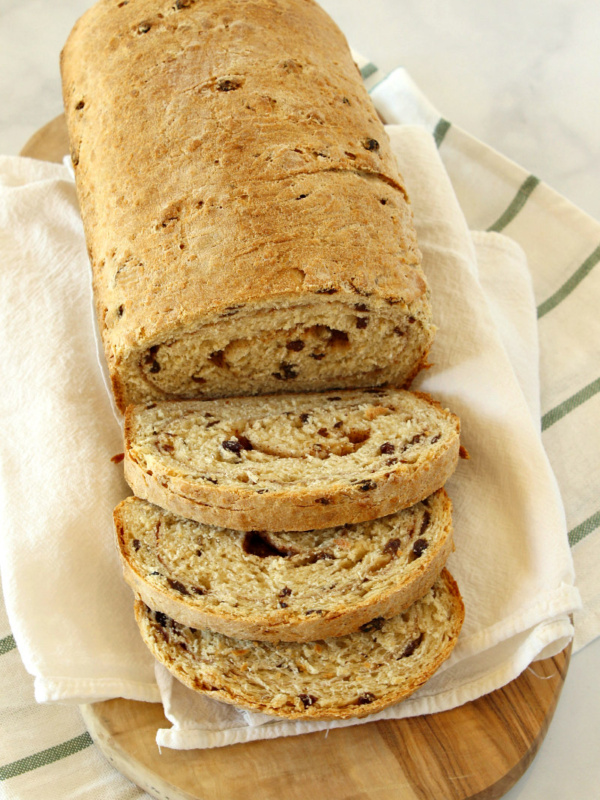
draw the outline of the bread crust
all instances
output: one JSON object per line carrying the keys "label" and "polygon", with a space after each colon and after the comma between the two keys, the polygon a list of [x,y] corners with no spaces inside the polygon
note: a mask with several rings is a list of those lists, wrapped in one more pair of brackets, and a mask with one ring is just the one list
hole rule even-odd
{"label": "bread crust", "polygon": [[343,598],[337,608],[306,616],[306,608],[281,608],[274,612],[265,607],[260,614],[247,612],[234,614],[222,609],[201,608],[176,591],[150,584],[128,553],[126,542],[126,517],[127,505],[134,501],[131,497],[117,505],[114,514],[115,532],[125,580],[136,594],[153,610],[160,610],[176,621],[192,628],[207,629],[238,639],[273,642],[308,642],[352,633],[375,618],[389,618],[395,616],[426,594],[440,575],[454,547],[452,525],[452,503],[443,489],[436,493],[435,525],[443,525],[443,533],[434,540],[410,569],[399,575],[394,585],[381,591],[379,595],[364,597],[358,602]]}
{"label": "bread crust", "polygon": [[173,480],[164,485],[162,476],[149,476],[126,454],[124,461],[125,477],[135,495],[186,518],[207,524],[243,531],[257,530],[276,531],[300,531],[340,526],[350,522],[364,522],[388,515],[421,501],[445,484],[454,471],[458,460],[459,442],[458,436],[435,460],[422,466],[411,475],[402,470],[391,473],[365,499],[365,492],[354,486],[338,483],[328,484],[327,497],[332,503],[324,507],[320,502],[324,493],[323,489],[308,489],[262,495],[231,491],[220,493],[216,487],[202,486]]}
{"label": "bread crust", "polygon": [[[372,298],[388,304],[399,321],[416,318],[422,342],[403,374],[371,375],[371,385],[394,379],[405,384],[426,357],[434,330],[409,201],[386,134],[366,92],[341,31],[313,0],[215,0],[210,3],[173,4],[171,0],[139,0],[129,4],[100,0],[75,25],[61,56],[64,101],[80,205],[92,268],[97,315],[117,404],[182,396],[203,396],[204,386],[197,383],[195,395],[162,389],[145,361],[154,347],[168,346],[195,332],[208,339],[235,314],[251,314],[255,320],[268,309],[292,307],[303,299],[330,315],[328,300]],[[320,371],[318,389],[339,385],[326,362],[311,365]],[[262,378],[243,393],[263,393]],[[311,387],[299,376],[296,383],[305,391]],[[223,396],[209,386],[204,396]]]}
{"label": "bread crust", "polygon": [[425,393],[414,392],[414,396],[419,398],[450,420],[454,433],[415,467],[411,464],[398,463],[378,475],[376,485],[370,482],[368,492],[363,489],[366,484],[331,481],[324,485],[284,488],[263,494],[243,487],[216,486],[210,482],[185,480],[160,463],[150,470],[137,459],[135,421],[138,406],[128,407],[125,417],[125,446],[124,469],[125,478],[136,495],[185,518],[236,530],[298,531],[328,528],[350,523],[367,521],[386,516],[423,500],[445,484],[457,466],[460,444],[460,423],[458,418]]}
{"label": "bread crust", "polygon": [[[153,636],[148,617],[148,609],[141,599],[136,598],[134,608],[136,619],[144,641],[156,658],[179,680],[193,690],[217,700],[254,711],[290,719],[340,719],[359,718],[374,714],[393,704],[405,699],[413,693],[429,679],[449,656],[455,646],[464,618],[464,605],[457,585],[448,570],[444,569],[436,585],[448,594],[448,620],[444,639],[434,657],[425,668],[417,671],[406,684],[389,690],[386,694],[366,704],[349,703],[346,707],[322,708],[313,703],[300,710],[288,706],[275,708],[267,702],[256,702],[236,690],[225,675],[220,677],[217,686],[214,672],[208,677],[198,672],[187,653],[177,652],[164,640]],[[239,641],[242,648],[250,643]]]}

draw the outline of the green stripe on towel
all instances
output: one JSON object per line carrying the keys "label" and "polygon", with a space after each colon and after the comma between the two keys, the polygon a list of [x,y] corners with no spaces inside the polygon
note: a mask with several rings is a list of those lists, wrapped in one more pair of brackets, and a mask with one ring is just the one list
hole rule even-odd
{"label": "green stripe on towel", "polygon": [[447,133],[451,126],[451,123],[447,120],[443,118],[440,118],[433,132],[433,135],[436,146],[439,148],[443,141]]}
{"label": "green stripe on towel", "polygon": [[542,317],[562,302],[579,284],[591,271],[600,261],[600,246],[598,246],[573,274],[554,294],[547,299],[538,307],[537,312],[538,319]]}
{"label": "green stripe on towel", "polygon": [[373,63],[369,62],[359,70],[364,81],[365,80],[375,73],[378,69]]}
{"label": "green stripe on towel", "polygon": [[531,174],[522,184],[513,200],[503,214],[499,217],[497,221],[487,229],[490,232],[500,232],[515,218],[522,209],[529,197],[540,182],[538,178]]}
{"label": "green stripe on towel", "polygon": [[93,741],[89,733],[86,732],[63,743],[0,767],[0,781],[3,781],[50,764],[76,753],[92,745]]}
{"label": "green stripe on towel", "polygon": [[600,511],[598,511],[568,533],[569,543],[571,547],[573,546],[600,527]]}
{"label": "green stripe on towel", "polygon": [[542,420],[542,432],[558,421],[599,392],[600,392],[600,377],[583,388],[577,393],[543,415]]}
{"label": "green stripe on towel", "polygon": [[[391,73],[387,73],[370,88],[368,90],[368,94],[370,95],[389,77]],[[379,115],[382,120],[384,124],[387,124],[385,120]]]}
{"label": "green stripe on towel", "polygon": [[12,634],[11,634],[0,640],[0,655],[4,654],[11,651],[16,648],[16,643]]}

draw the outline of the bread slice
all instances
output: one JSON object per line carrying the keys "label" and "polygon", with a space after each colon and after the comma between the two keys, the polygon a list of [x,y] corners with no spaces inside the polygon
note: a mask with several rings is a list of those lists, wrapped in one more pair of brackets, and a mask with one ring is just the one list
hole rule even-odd
{"label": "bread slice", "polygon": [[135,605],[135,614],[143,639],[156,658],[182,682],[191,688],[219,700],[252,710],[289,718],[318,719],[360,717],[374,713],[409,696],[430,678],[452,651],[463,622],[464,610],[458,589],[449,572],[445,570],[427,594],[401,614],[389,620],[377,619],[366,624],[360,631],[346,636],[307,643],[260,643],[230,638],[221,634],[189,628],[179,624],[160,611],[152,611],[138,598]]}
{"label": "bread slice", "polygon": [[237,638],[267,641],[308,641],[351,633],[374,618],[395,616],[428,591],[441,572],[453,547],[451,503],[443,488],[423,502],[379,520],[323,530],[298,533],[243,533],[205,525],[181,518],[143,500],[131,496],[116,507],[114,516],[118,547],[126,581],[150,608],[161,610],[180,623],[196,628],[208,629]]}
{"label": "bread slice", "polygon": [[298,531],[327,528],[386,516],[421,501],[443,486],[456,467],[459,451],[459,419],[426,395],[395,389],[381,389],[197,401],[153,403],[128,408],[125,421],[125,477],[136,495],[183,517],[236,530]]}

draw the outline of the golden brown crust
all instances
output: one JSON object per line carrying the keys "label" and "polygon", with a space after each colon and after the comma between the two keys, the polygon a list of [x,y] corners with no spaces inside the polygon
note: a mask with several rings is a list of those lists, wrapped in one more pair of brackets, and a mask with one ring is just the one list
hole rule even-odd
{"label": "golden brown crust", "polygon": [[398,574],[397,582],[376,595],[372,592],[358,601],[347,599],[334,610],[326,610],[306,617],[306,609],[281,608],[278,614],[257,614],[247,610],[234,614],[221,607],[203,609],[187,600],[183,594],[150,583],[137,562],[130,556],[126,538],[126,517],[127,505],[137,501],[129,498],[117,506],[114,512],[115,531],[125,579],[134,592],[152,609],[161,611],[180,623],[194,628],[211,630],[234,638],[273,642],[309,642],[325,638],[342,636],[354,632],[375,618],[389,618],[397,615],[424,595],[438,578],[454,548],[451,517],[452,503],[443,488],[434,501],[436,505],[434,526],[442,526],[442,532],[436,537],[410,569]]}
{"label": "golden brown crust", "polygon": [[[444,638],[435,655],[424,668],[415,669],[410,681],[399,687],[391,688],[382,696],[365,704],[350,703],[341,707],[323,708],[316,704],[309,704],[301,710],[289,706],[275,707],[267,702],[256,702],[243,693],[236,692],[235,682],[223,674],[216,683],[214,670],[210,677],[195,669],[193,660],[185,653],[169,645],[168,640],[158,638],[153,635],[147,607],[138,597],[134,605],[136,619],[144,640],[154,656],[174,674],[176,678],[193,690],[208,695],[214,699],[254,711],[292,719],[337,719],[360,718],[373,714],[408,697],[429,680],[454,649],[464,618],[464,605],[457,585],[450,573],[444,568],[439,580],[440,587],[449,595],[447,601],[448,607],[447,622],[438,622],[444,629]],[[242,648],[249,643],[241,641]]]}
{"label": "golden brown crust", "polygon": [[[122,410],[128,401],[166,396],[149,383],[131,388],[131,378],[149,348],[221,322],[228,309],[242,305],[247,309],[294,302],[300,296],[324,303],[330,293],[375,297],[397,306],[398,318],[430,313],[409,203],[387,137],[364,88],[342,33],[313,0],[217,0],[178,7],[169,0],[139,0],[127,4],[104,0],[89,10],[74,28],[62,54],[63,93],[80,204],[93,271],[97,312],[117,403]],[[329,386],[336,385],[324,362],[320,367]]]}

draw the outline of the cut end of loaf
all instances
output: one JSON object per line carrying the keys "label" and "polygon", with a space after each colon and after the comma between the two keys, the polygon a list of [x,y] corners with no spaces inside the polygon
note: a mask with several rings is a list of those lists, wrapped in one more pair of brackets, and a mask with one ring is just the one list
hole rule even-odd
{"label": "cut end of loaf", "polygon": [[425,365],[435,330],[431,324],[429,302],[424,295],[410,305],[345,293],[333,289],[303,297],[297,295],[268,304],[233,304],[192,331],[134,350],[123,363],[113,368],[113,379],[120,407],[149,400],[207,398],[378,386],[384,384],[407,386],[420,368]]}

